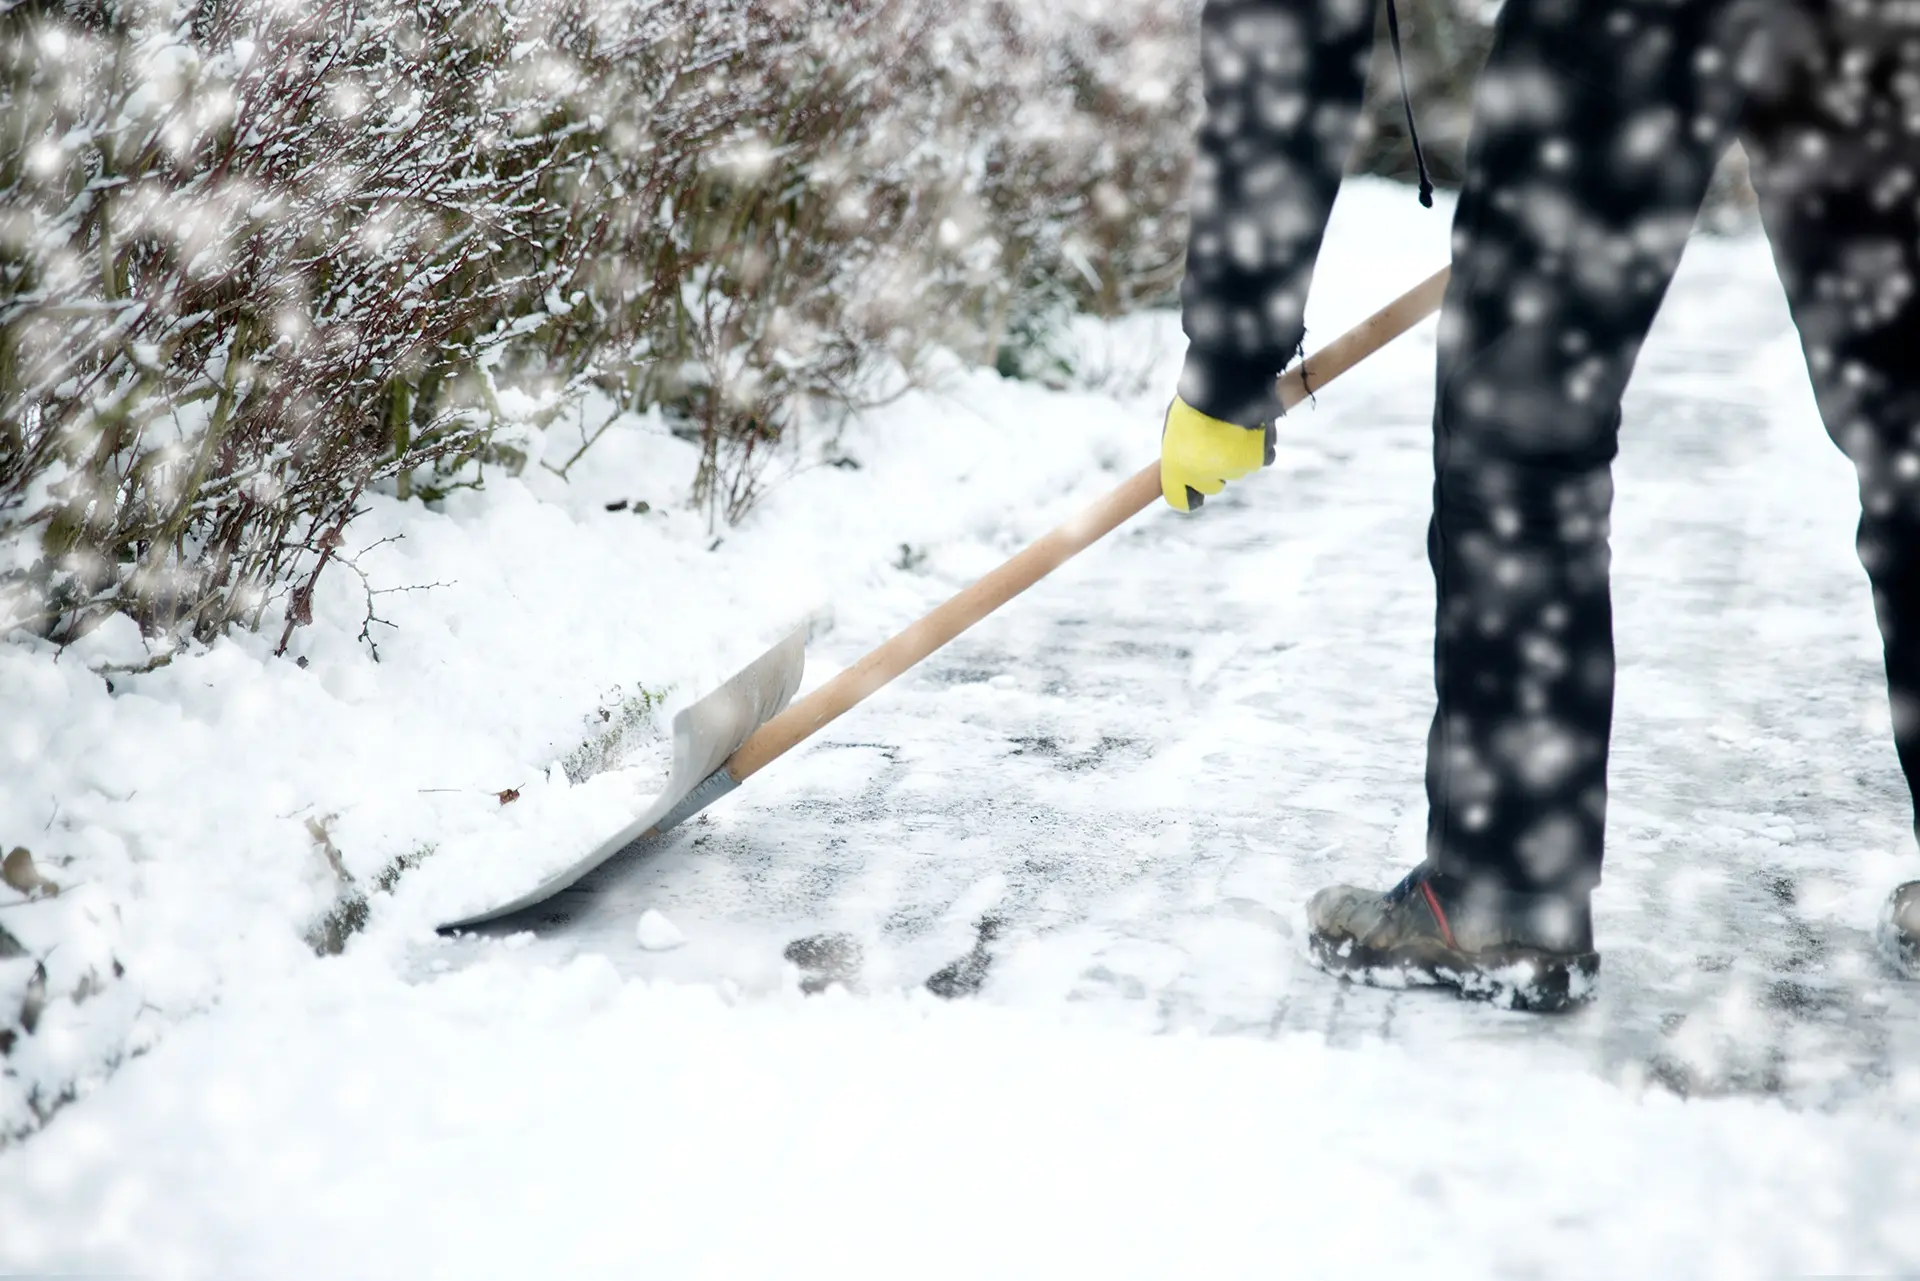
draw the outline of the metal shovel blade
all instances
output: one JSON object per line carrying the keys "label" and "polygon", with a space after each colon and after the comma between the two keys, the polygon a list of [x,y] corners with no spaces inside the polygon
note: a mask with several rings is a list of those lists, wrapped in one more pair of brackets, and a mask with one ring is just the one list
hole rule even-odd
{"label": "metal shovel blade", "polygon": [[737,784],[723,766],[751,734],[785,707],[797,690],[802,676],[807,627],[801,626],[708,695],[678,713],[673,722],[673,756],[666,788],[640,816],[585,856],[552,875],[521,896],[482,912],[439,927],[444,930],[463,929],[499,919],[537,904],[563,890],[631,846],[658,836],[733,789]]}

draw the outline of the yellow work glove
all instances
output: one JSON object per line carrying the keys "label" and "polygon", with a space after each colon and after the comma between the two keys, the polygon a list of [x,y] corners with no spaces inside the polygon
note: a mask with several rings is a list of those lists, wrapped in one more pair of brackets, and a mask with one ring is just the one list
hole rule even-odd
{"label": "yellow work glove", "polygon": [[1162,490],[1166,502],[1179,511],[1190,511],[1201,507],[1205,496],[1221,493],[1227,481],[1244,477],[1272,461],[1274,452],[1274,434],[1271,426],[1249,428],[1207,416],[1176,397],[1169,409],[1163,429],[1161,467]]}

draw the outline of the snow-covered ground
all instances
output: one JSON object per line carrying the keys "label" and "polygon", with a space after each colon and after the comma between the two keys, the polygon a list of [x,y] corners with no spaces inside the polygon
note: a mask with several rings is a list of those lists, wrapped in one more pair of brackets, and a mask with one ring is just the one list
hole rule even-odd
{"label": "snow-covered ground", "polygon": [[[1890,741],[1847,465],[1824,437],[1762,241],[1696,241],[1631,391],[1615,527],[1620,686],[1600,1000],[1553,1020],[1336,984],[1303,961],[1300,904],[1331,879],[1386,884],[1418,856],[1432,596],[1424,558],[1432,325],[1367,363],[1287,422],[1280,464],[1186,519],[1154,510],[678,832],[511,928],[445,940],[430,925],[617,829],[660,784],[666,718],[806,616],[817,617],[807,679],[815,684],[1149,459],[1182,344],[1170,315],[1084,330],[1086,388],[1058,393],[974,373],[875,413],[810,454],[859,464],[804,469],[718,543],[678,509],[691,449],[640,420],[614,430],[565,483],[538,469],[428,511],[381,500],[354,532],[377,623],[354,572],[334,573],[288,661],[244,635],[140,677],[87,670],[134,657],[138,638],[110,633],[57,657],[22,640],[0,647],[0,849],[22,844],[63,893],[33,901],[0,888],[0,923],[31,955],[0,960],[0,1027],[43,967],[46,1006],[0,1075],[0,1130],[23,1132],[66,1090],[81,1097],[0,1156],[0,1270],[199,1275],[1121,1276],[1423,1273],[1450,1276],[1737,1276],[1920,1270],[1920,984],[1896,981],[1868,939],[1885,891],[1920,872]],[[1309,318],[1323,341],[1444,261],[1447,223],[1399,189],[1361,183],[1342,197]],[[826,930],[851,935],[864,956],[850,987],[803,996],[786,944]],[[319,961],[306,939],[344,892],[329,848],[370,908],[344,955]],[[971,950],[984,916],[1000,921],[977,996],[942,1002],[922,982]]]}

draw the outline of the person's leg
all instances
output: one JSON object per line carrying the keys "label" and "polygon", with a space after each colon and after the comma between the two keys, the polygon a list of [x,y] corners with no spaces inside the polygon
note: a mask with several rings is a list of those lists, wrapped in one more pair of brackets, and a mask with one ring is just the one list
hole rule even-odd
{"label": "person's leg", "polygon": [[1540,1008],[1580,998],[1595,966],[1587,898],[1600,876],[1613,679],[1608,530],[1621,397],[1638,351],[1673,275],[1714,166],[1729,140],[1741,104],[1732,51],[1764,11],[1738,0],[1674,4],[1637,0],[1507,0],[1477,94],[1465,185],[1455,220],[1453,277],[1443,308],[1437,376],[1434,509],[1428,544],[1437,587],[1435,666],[1437,708],[1428,746],[1429,825],[1426,862],[1386,896],[1344,886],[1321,892],[1309,906],[1314,955],[1347,974],[1434,981]]}
{"label": "person's leg", "polygon": [[[1856,546],[1869,578],[1883,643],[1896,749],[1920,818],[1920,18],[1899,16],[1891,5],[1855,7],[1802,2],[1790,10],[1765,79],[1755,87],[1745,122],[1762,212],[1827,430],[1857,468],[1862,509]],[[1920,885],[1897,892],[1887,916],[1897,950],[1911,964],[1920,965]]]}
{"label": "person's leg", "polygon": [[1608,533],[1621,398],[1640,346],[1668,287],[1716,162],[1727,145],[1741,99],[1729,54],[1758,13],[1735,3],[1573,3],[1560,0],[1509,0],[1477,99],[1468,172],[1454,227],[1454,277],[1443,308],[1435,422],[1435,489],[1428,547],[1437,585],[1435,660],[1437,708],[1428,746],[1429,866],[1450,878],[1503,890],[1583,898],[1600,879],[1614,677]]}

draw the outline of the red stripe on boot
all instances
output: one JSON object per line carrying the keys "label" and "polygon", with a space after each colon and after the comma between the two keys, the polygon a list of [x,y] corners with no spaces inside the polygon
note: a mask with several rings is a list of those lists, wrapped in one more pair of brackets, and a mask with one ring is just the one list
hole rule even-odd
{"label": "red stripe on boot", "polygon": [[1439,928],[1443,942],[1450,949],[1459,950],[1449,923],[1433,889],[1429,883],[1421,880],[1420,888]]}

